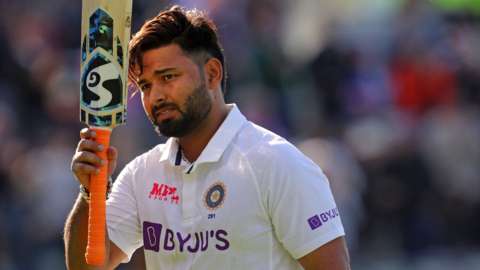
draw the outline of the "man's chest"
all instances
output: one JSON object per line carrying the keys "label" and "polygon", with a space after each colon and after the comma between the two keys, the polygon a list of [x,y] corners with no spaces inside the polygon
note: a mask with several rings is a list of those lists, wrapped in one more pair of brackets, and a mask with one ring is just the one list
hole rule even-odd
{"label": "man's chest", "polygon": [[142,185],[137,187],[137,197],[139,217],[142,228],[144,247],[146,251],[151,251],[167,256],[185,256],[190,254],[227,252],[232,250],[253,249],[257,246],[261,248],[264,237],[270,237],[272,229],[258,186],[250,174],[246,172],[225,169],[220,171],[216,170],[197,170],[187,174],[180,170],[166,172],[150,173],[151,178],[142,179]]}

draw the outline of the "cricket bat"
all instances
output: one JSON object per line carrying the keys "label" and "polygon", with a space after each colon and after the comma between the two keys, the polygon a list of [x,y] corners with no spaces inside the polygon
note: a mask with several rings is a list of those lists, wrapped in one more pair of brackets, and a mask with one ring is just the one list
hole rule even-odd
{"label": "cricket bat", "polygon": [[132,5],[132,0],[82,0],[81,49],[80,108],[80,120],[96,131],[96,141],[104,145],[104,150],[98,154],[106,162],[100,169],[100,174],[91,176],[89,188],[90,196],[88,231],[88,239],[85,257],[88,265],[104,265],[106,256],[105,244],[106,214],[106,193],[108,173],[107,156],[106,152],[110,142],[110,135],[113,128],[126,122],[127,89],[128,55],[128,43],[130,38]]}

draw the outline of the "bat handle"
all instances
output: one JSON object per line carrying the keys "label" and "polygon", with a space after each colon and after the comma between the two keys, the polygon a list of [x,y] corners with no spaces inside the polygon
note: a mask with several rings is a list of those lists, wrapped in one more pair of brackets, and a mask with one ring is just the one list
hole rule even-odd
{"label": "bat handle", "polygon": [[96,142],[100,143],[104,146],[103,151],[98,153],[99,157],[106,162],[99,168],[100,172],[96,175],[91,175],[89,187],[90,195],[89,215],[88,226],[88,238],[85,256],[87,264],[97,266],[104,265],[106,254],[105,246],[106,218],[106,196],[108,173],[108,167],[107,150],[109,146],[111,130],[102,128],[92,128],[96,133]]}

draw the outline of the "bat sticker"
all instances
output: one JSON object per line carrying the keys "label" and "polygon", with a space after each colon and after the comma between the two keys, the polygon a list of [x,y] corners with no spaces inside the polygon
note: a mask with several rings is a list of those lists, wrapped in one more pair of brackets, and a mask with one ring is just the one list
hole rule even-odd
{"label": "bat sticker", "polygon": [[98,47],[100,47],[111,53],[114,51],[112,50],[113,44],[113,21],[112,17],[107,14],[106,12],[101,9],[97,9],[94,14],[90,17],[90,27],[89,31],[90,47],[90,52],[91,52]]}
{"label": "bat sticker", "polygon": [[122,105],[123,91],[123,87],[120,72],[121,72],[116,65],[103,57],[99,54],[95,54],[88,64],[86,69],[81,79],[81,102],[87,107],[94,110],[110,110]]}

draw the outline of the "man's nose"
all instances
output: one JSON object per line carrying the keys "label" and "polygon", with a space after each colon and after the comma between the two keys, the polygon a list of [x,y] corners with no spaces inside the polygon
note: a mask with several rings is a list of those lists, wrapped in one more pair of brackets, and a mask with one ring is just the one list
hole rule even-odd
{"label": "man's nose", "polygon": [[158,85],[153,85],[151,90],[149,94],[150,94],[150,100],[157,102],[164,101],[166,98],[165,93],[165,89],[162,87]]}

